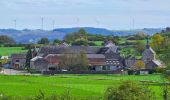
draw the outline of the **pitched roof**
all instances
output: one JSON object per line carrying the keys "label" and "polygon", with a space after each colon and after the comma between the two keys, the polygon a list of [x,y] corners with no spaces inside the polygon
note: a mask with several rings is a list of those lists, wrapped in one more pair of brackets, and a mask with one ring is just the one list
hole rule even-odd
{"label": "pitched roof", "polygon": [[151,53],[155,54],[155,51],[150,47],[149,49]]}
{"label": "pitched roof", "polygon": [[47,46],[43,47],[39,50],[38,55],[43,56],[45,56],[49,54],[70,54],[81,53],[79,52],[83,51],[88,54],[97,54],[101,48],[102,47],[98,47],[86,46],[71,46],[67,47],[59,46]]}
{"label": "pitched roof", "polygon": [[33,58],[32,57],[31,61],[37,61],[35,60],[39,59],[43,57],[37,56]]}
{"label": "pitched roof", "polygon": [[48,64],[48,61],[43,58],[39,58],[40,59],[36,59],[34,62],[34,64],[35,66],[46,65]]}
{"label": "pitched roof", "polygon": [[120,54],[119,53],[115,53],[112,52],[104,54],[106,58],[107,59],[111,59],[120,60],[121,58]]}
{"label": "pitched roof", "polygon": [[[102,54],[86,54],[87,58],[104,58],[106,57]],[[53,58],[57,57],[60,57],[64,55],[72,55],[70,54],[49,54],[44,58],[55,57]]]}
{"label": "pitched roof", "polygon": [[87,58],[104,58],[106,57],[102,54],[87,54]]}
{"label": "pitched roof", "polygon": [[152,60],[153,63],[158,66],[162,66],[162,65],[161,61],[157,60]]}
{"label": "pitched roof", "polygon": [[154,50],[150,47],[149,48],[144,50],[143,55],[144,53],[147,57],[148,56],[152,54],[156,54]]}
{"label": "pitched roof", "polygon": [[24,54],[12,54],[11,57],[14,58],[26,58],[26,54],[22,53]]}

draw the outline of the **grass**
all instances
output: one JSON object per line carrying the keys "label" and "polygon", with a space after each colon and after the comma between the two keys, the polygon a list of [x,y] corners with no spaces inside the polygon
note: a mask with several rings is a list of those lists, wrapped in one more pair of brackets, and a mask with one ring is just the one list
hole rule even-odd
{"label": "grass", "polygon": [[9,56],[14,53],[23,53],[27,51],[28,50],[24,50],[23,47],[0,47],[0,55],[3,56]]}
{"label": "grass", "polygon": [[105,42],[101,41],[94,41],[94,43],[98,46],[103,46],[101,45]]}
{"label": "grass", "polygon": [[[79,97],[93,97],[102,96],[106,88],[111,85],[119,85],[120,83],[121,82],[125,80],[132,80],[138,82],[143,80],[147,80],[151,81],[160,82],[162,81],[161,76],[162,75],[147,75],[135,76],[111,75],[67,75],[47,76],[7,76],[1,75],[0,78],[0,92],[2,92],[10,96],[34,96],[38,94],[40,89],[41,90],[45,92],[44,93],[48,95],[53,94],[61,94],[67,90],[71,92],[74,96]],[[161,90],[160,86],[156,86],[154,85],[149,87],[156,93],[158,97],[161,97]]]}

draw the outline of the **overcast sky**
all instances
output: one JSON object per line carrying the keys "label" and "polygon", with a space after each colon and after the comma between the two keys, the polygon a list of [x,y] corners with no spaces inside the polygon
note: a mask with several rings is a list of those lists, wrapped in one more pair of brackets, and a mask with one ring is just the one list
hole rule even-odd
{"label": "overcast sky", "polygon": [[23,29],[27,28],[32,29],[41,29],[41,19],[44,18],[44,29],[53,29],[53,21],[55,21],[55,28],[68,27],[79,27],[83,26],[96,27],[101,27],[111,29],[133,29],[133,18],[134,20],[134,27],[137,28],[152,28],[150,27],[156,28],[170,26],[170,0],[0,0],[0,28],[15,28],[14,20],[17,20],[17,29]]}

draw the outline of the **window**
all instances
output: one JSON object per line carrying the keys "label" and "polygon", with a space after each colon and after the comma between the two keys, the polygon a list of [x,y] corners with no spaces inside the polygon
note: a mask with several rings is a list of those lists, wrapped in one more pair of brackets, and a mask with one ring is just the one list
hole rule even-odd
{"label": "window", "polygon": [[19,60],[16,60],[16,62],[19,62]]}

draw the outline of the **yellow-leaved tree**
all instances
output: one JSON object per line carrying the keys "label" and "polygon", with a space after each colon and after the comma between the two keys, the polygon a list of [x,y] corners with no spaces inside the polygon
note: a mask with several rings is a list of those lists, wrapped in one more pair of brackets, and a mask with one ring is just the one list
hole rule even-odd
{"label": "yellow-leaved tree", "polygon": [[135,70],[138,70],[146,68],[145,67],[145,63],[143,61],[139,60],[134,64],[136,65],[132,68]]}
{"label": "yellow-leaved tree", "polygon": [[158,51],[162,48],[164,41],[164,37],[159,34],[155,34],[152,38],[152,40],[151,44],[152,48],[153,48],[157,51]]}

